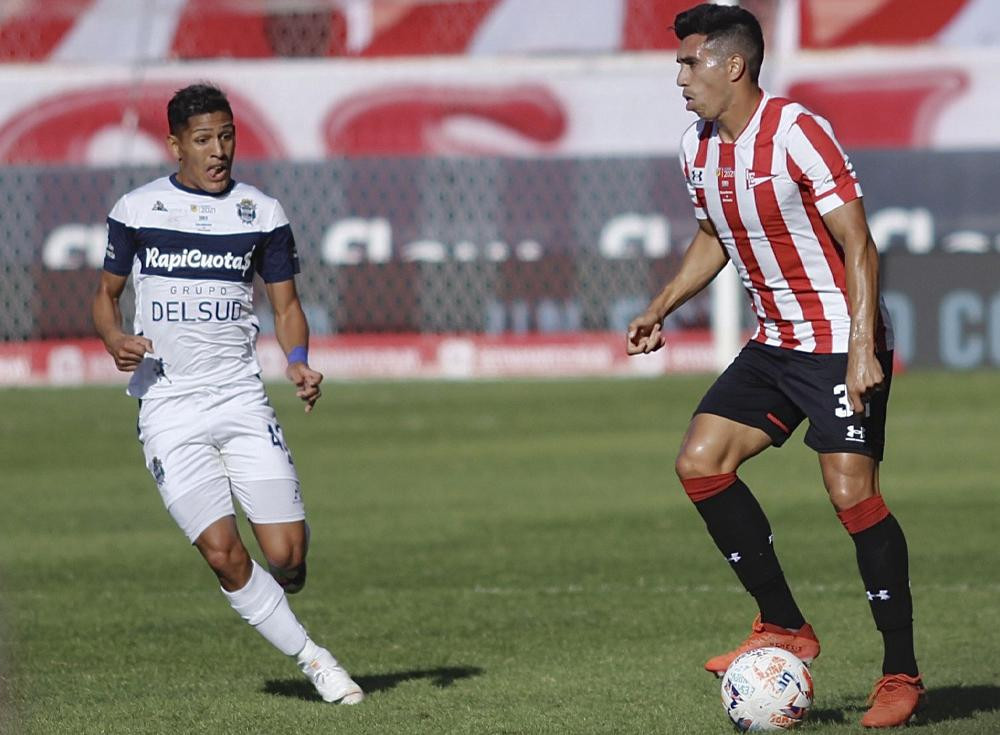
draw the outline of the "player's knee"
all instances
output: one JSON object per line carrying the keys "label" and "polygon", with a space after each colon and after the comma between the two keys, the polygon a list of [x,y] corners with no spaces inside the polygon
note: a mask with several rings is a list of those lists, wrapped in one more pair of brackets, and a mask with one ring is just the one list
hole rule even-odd
{"label": "player's knee", "polygon": [[277,543],[272,539],[269,543],[261,545],[268,564],[275,568],[289,570],[295,569],[303,565],[306,559],[306,546],[304,541],[298,541],[293,538],[281,538]]}
{"label": "player's knee", "polygon": [[282,588],[286,594],[294,594],[302,590],[306,581],[306,564],[304,560],[302,563],[294,567],[277,567],[273,564],[269,564],[269,572]]}
{"label": "player's knee", "polygon": [[281,570],[293,570],[304,565],[305,559],[305,551],[304,547],[290,544],[279,549],[269,549],[266,553],[267,560],[270,567]]}
{"label": "player's knee", "polygon": [[675,460],[675,472],[681,480],[685,480],[720,474],[723,470],[716,459],[706,446],[700,443],[687,441],[681,448]]}
{"label": "player's knee", "polygon": [[859,455],[826,455],[821,460],[824,482],[831,502],[837,511],[846,510],[878,494],[878,484],[877,465],[869,458]]}
{"label": "player's knee", "polygon": [[241,543],[218,545],[204,545],[199,549],[208,564],[220,579],[235,581],[242,580],[249,577],[251,563],[249,555],[245,548]]}

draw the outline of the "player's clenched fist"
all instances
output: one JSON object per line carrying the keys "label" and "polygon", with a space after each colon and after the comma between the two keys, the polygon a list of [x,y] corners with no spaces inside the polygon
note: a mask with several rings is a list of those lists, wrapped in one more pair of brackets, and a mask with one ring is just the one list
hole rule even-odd
{"label": "player's clenched fist", "polygon": [[661,332],[662,328],[660,316],[653,312],[647,311],[632,320],[628,327],[626,348],[629,355],[633,355],[653,352],[664,346],[665,341]]}
{"label": "player's clenched fist", "polygon": [[106,347],[114,359],[117,369],[124,372],[134,372],[147,354],[153,352],[152,342],[146,337],[124,334],[112,340]]}

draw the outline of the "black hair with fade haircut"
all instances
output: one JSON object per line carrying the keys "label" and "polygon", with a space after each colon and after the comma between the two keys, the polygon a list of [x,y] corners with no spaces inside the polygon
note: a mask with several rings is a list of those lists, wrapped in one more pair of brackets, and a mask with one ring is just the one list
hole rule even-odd
{"label": "black hair with fade haircut", "polygon": [[673,28],[679,41],[693,34],[705,35],[708,42],[719,42],[728,52],[738,52],[745,58],[750,76],[754,83],[758,81],[764,54],[764,40],[761,27],[756,17],[748,11],[740,7],[716,5],[706,3],[694,7],[680,13],[676,16]]}
{"label": "black hair with fade haircut", "polygon": [[187,127],[188,121],[191,117],[220,111],[228,113],[232,118],[232,110],[229,102],[224,92],[215,85],[208,83],[200,83],[187,86],[177,91],[167,105],[167,114],[169,130],[172,135],[178,135]]}

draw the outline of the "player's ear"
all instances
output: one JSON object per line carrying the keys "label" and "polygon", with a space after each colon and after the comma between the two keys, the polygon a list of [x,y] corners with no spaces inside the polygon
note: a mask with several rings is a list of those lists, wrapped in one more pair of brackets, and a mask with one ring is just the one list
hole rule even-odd
{"label": "player's ear", "polygon": [[168,148],[176,160],[181,160],[181,151],[179,139],[173,134],[167,134],[166,143]]}
{"label": "player's ear", "polygon": [[727,61],[727,70],[731,81],[737,81],[747,72],[747,66],[745,58],[740,54],[732,54]]}

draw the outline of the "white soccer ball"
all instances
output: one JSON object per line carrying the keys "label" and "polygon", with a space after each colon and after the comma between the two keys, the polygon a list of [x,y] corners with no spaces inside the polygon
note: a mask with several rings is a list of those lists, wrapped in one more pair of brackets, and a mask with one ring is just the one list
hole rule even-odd
{"label": "white soccer ball", "polygon": [[774,646],[749,651],[738,656],[731,664],[722,678],[721,695],[725,710],[740,731],[758,732],[788,730],[804,720],[813,701],[813,682],[808,667],[793,654]]}

